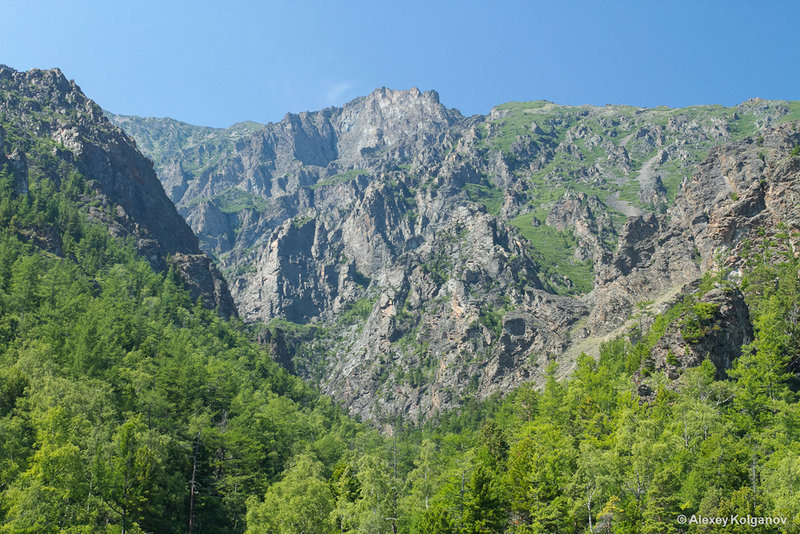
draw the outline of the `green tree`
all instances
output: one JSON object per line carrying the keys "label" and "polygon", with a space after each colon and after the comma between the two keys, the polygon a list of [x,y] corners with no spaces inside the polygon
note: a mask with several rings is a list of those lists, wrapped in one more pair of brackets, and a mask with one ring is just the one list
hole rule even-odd
{"label": "green tree", "polygon": [[548,422],[534,422],[524,428],[524,436],[510,447],[504,487],[507,488],[512,520],[515,525],[515,532],[557,532],[568,528],[569,520],[566,507],[568,502],[564,493],[575,467],[576,456],[570,439],[559,428]]}
{"label": "green tree", "polygon": [[493,472],[483,465],[478,465],[473,472],[470,481],[464,507],[464,514],[460,532],[467,534],[487,534],[503,532],[506,521],[506,506],[498,483]]}
{"label": "green tree", "polygon": [[334,502],[329,486],[323,477],[323,465],[310,452],[299,454],[293,466],[289,468],[281,481],[272,485],[266,493],[264,501],[260,502],[251,497],[247,504],[247,533],[273,532],[277,534],[323,534],[336,532],[336,527],[331,518]]}
{"label": "green tree", "polygon": [[100,491],[101,498],[111,512],[115,522],[120,525],[122,533],[135,532],[162,515],[164,507],[168,505],[170,496],[174,496],[174,492],[168,493],[169,489],[165,480],[168,461],[167,438],[151,430],[136,416],[126,421],[117,428],[101,459],[95,464],[101,482]]}

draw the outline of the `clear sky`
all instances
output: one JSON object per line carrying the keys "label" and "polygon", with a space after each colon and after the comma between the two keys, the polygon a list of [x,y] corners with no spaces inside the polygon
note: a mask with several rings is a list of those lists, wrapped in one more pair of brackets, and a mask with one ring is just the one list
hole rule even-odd
{"label": "clear sky", "polygon": [[628,104],[641,106],[711,104],[734,105],[752,97],[800,100],[800,1],[567,1],[418,1],[414,0],[324,1],[139,1],[0,0],[0,62],[18,69],[58,67],[102,107],[115,113],[171,117],[198,125],[225,126],[241,120],[279,121],[285,114],[343,104],[378,87],[436,89],[443,103],[466,114],[487,113],[493,105],[513,100],[549,100],[562,104]]}

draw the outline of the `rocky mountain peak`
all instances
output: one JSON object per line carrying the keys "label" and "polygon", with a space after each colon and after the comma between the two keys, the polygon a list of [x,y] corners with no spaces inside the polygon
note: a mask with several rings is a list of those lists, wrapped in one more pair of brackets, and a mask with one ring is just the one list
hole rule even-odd
{"label": "rocky mountain peak", "polygon": [[0,79],[2,79],[7,83],[14,83],[18,84],[22,95],[31,97],[36,94],[46,93],[57,101],[62,97],[66,98],[68,94],[74,91],[79,90],[74,82],[67,79],[59,68],[45,69],[33,69],[21,72],[6,65],[0,65]]}
{"label": "rocky mountain peak", "polygon": [[335,122],[342,164],[355,164],[367,156],[394,149],[401,149],[402,157],[422,148],[424,144],[434,142],[443,131],[454,123],[460,116],[457,111],[449,110],[439,102],[439,94],[434,91],[421,92],[416,87],[409,90],[394,90],[383,87],[376,90],[366,97],[354,100],[343,107]]}
{"label": "rocky mountain peak", "polygon": [[417,106],[427,106],[429,110],[438,107],[442,113],[448,111],[440,102],[438,91],[432,90],[422,92],[417,87],[413,87],[407,90],[398,90],[385,87],[381,87],[370,93],[365,99],[368,102],[376,102],[382,109],[395,108],[409,108]]}

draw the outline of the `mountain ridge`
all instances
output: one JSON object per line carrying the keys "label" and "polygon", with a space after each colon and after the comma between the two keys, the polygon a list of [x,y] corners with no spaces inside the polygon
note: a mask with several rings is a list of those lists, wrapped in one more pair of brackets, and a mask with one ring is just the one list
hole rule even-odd
{"label": "mountain ridge", "polygon": [[[133,139],[106,120],[99,106],[85,96],[74,81],[68,81],[59,69],[20,72],[0,65],[0,116],[5,137],[15,145],[13,157],[19,167],[19,179],[28,181],[28,158],[37,168],[36,158],[52,159],[72,168],[86,178],[93,193],[91,201],[87,196],[85,208],[90,219],[102,222],[115,236],[129,236],[135,240],[137,250],[159,271],[173,266],[182,272],[195,298],[202,296],[210,307],[219,307],[222,314],[236,314],[226,283],[214,266],[199,248],[197,238],[166,197],[150,162],[136,150]],[[57,186],[64,177],[45,169]],[[20,144],[29,145],[28,153],[20,149]]]}
{"label": "mountain ridge", "polygon": [[[686,207],[675,206],[685,182],[717,146],[735,143],[800,116],[798,102],[751,100],[731,109],[713,105],[674,109],[621,106],[562,106],[542,101],[498,105],[486,116],[464,117],[440,104],[437,94],[381,89],[340,107],[292,115],[236,140],[231,150],[214,152],[212,144],[183,147],[161,162],[159,176],[181,212],[200,237],[204,249],[219,258],[242,316],[253,323],[284,319],[325,333],[297,343],[292,367],[366,418],[397,412],[428,417],[474,391],[480,398],[530,380],[542,382],[547,361],[558,360],[560,374],[569,373],[576,348],[615,332],[640,301],[654,300],[694,282],[713,265],[717,240],[701,240],[696,248]],[[735,193],[721,182],[704,193],[708,202],[726,203],[720,192]],[[282,335],[294,336],[299,330],[291,325]]]}

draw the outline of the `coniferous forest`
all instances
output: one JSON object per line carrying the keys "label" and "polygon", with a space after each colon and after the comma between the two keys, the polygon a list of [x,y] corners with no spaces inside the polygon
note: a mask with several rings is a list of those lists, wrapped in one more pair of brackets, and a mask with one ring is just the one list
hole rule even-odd
{"label": "coniferous forest", "polygon": [[[416,422],[399,416],[364,423],[275,362],[267,349],[255,342],[256,329],[236,318],[225,318],[193,297],[176,267],[158,270],[138,254],[133,238],[117,237],[86,214],[95,197],[94,181],[63,157],[57,143],[5,123],[6,140],[27,156],[26,179],[7,163],[0,173],[0,533],[180,532],[246,533],[604,533],[736,532],[741,527],[682,524],[679,516],[783,518],[787,523],[752,525],[747,532],[794,532],[800,522],[800,407],[797,401],[800,350],[800,263],[790,227],[748,242],[742,253],[745,267],[736,273],[722,266],[706,274],[698,288],[675,301],[667,311],[601,346],[598,359],[582,353],[568,381],[557,379],[554,364],[548,367],[543,389],[527,384],[481,401],[465,395],[462,406]],[[652,362],[651,349],[670,331],[691,343],[719,326],[711,320],[716,308],[701,299],[710,292],[742,295],[749,310],[753,338],[725,373],[707,359],[672,379]],[[649,393],[638,390],[646,377]]]}
{"label": "coniferous forest", "polygon": [[[719,381],[709,360],[682,375],[678,389],[660,388],[651,402],[640,403],[632,392],[631,374],[638,369],[656,330],[647,331],[635,345],[620,339],[604,346],[599,360],[581,356],[572,379],[562,384],[551,377],[542,393],[523,386],[504,399],[476,404],[420,427],[389,422],[394,433],[388,437],[349,419],[337,407],[279,368],[236,321],[227,322],[192,301],[172,272],[157,274],[125,244],[83,219],[74,204],[84,185],[78,176],[67,177],[60,191],[47,179],[31,185],[28,195],[14,197],[9,172],[1,180],[3,232],[0,257],[2,380],[0,392],[3,532],[175,532],[190,528],[197,532],[477,532],[678,532],[678,514],[784,516],[796,522],[800,504],[800,415],[789,365],[800,349],[798,260],[775,243],[760,243],[751,248],[751,271],[740,281],[754,315],[757,335],[725,379]],[[63,256],[54,256],[24,241],[27,236],[55,229],[63,243]],[[708,286],[726,283],[708,278]]]}

